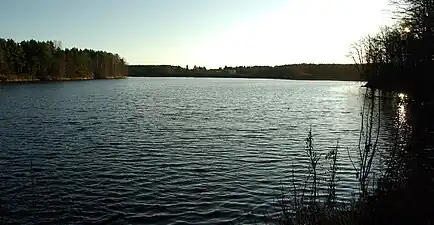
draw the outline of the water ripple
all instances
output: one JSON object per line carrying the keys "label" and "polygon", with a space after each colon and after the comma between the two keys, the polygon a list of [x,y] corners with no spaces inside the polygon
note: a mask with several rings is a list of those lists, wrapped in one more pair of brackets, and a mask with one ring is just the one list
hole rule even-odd
{"label": "water ripple", "polygon": [[[44,223],[56,224],[224,224],[253,219],[262,221],[266,212],[273,214],[275,210],[272,204],[283,190],[287,192],[293,180],[298,184],[305,182],[308,166],[304,148],[304,140],[311,125],[314,131],[316,148],[323,153],[327,152],[339,137],[343,146],[354,146],[358,138],[358,111],[362,105],[357,93],[358,84],[349,82],[324,82],[271,80],[138,78],[126,80],[15,85],[8,85],[0,88],[0,172],[0,206],[11,223],[24,224]],[[343,200],[350,198],[356,187],[353,169],[348,160],[343,160],[340,166],[338,191]],[[62,90],[51,87],[62,85]]]}

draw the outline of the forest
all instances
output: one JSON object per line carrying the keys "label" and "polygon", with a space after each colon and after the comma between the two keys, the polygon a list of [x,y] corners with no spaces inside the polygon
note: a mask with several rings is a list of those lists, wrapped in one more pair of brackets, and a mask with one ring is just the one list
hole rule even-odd
{"label": "forest", "polygon": [[134,76],[153,77],[157,76],[162,77],[220,77],[243,78],[263,78],[286,79],[309,80],[334,80],[357,81],[361,80],[360,74],[355,65],[351,64],[291,64],[293,65],[270,66],[249,66],[227,67],[216,69],[208,69],[204,67],[195,66],[192,68],[167,65],[133,65],[129,66],[129,76]]}
{"label": "forest", "polygon": [[383,26],[378,33],[374,35],[368,35],[362,38],[351,46],[350,55],[364,79],[368,81],[367,86],[390,91],[400,91],[405,92],[418,99],[425,100],[429,98],[433,100],[434,68],[434,0],[395,0],[390,2],[393,8],[396,23],[392,26]]}
{"label": "forest", "polygon": [[102,79],[111,78],[121,78],[127,76],[127,66],[125,60],[117,54],[101,51],[97,51],[88,49],[66,48],[62,48],[60,42],[56,41],[40,41],[32,40],[17,42],[11,39],[4,39],[0,38],[0,82],[39,81],[62,80]]}

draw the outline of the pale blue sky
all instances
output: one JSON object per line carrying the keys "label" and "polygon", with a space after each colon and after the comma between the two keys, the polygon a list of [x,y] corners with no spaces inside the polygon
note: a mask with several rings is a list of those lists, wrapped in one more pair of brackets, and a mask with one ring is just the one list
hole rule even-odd
{"label": "pale blue sky", "polygon": [[389,23],[388,0],[226,0],[0,0],[0,37],[14,39],[20,41],[25,39],[50,40],[60,40],[64,47],[73,47],[99,49],[117,53],[124,57],[129,64],[148,64],[199,65],[214,68],[221,66],[248,65],[273,65],[297,63],[348,63],[352,62],[346,57],[350,44],[365,34],[375,32],[381,25]]}

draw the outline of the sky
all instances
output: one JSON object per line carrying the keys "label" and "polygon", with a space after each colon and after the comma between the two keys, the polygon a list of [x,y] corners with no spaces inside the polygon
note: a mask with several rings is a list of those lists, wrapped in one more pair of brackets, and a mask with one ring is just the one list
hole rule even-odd
{"label": "sky", "polygon": [[146,65],[163,64],[186,66],[198,65],[213,68],[228,66],[275,65],[303,63],[352,63],[347,54],[351,43],[370,33],[375,33],[381,26],[392,23],[387,0],[166,0],[0,0],[0,37],[13,39],[17,41],[33,39],[40,40],[60,40],[63,47],[87,48],[118,53],[131,65],[140,64]]}

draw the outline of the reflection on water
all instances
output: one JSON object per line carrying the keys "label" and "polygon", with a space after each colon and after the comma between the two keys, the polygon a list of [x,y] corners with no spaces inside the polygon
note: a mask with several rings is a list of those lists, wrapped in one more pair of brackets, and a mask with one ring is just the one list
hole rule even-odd
{"label": "reflection on water", "polygon": [[397,111],[398,117],[398,123],[403,124],[405,124],[407,122],[406,119],[406,104],[404,103],[400,103],[400,105],[398,107],[398,113]]}
{"label": "reflection on water", "polygon": [[[410,220],[412,224],[430,224],[426,222],[432,219],[432,213],[434,209],[432,201],[434,189],[433,187],[434,147],[433,105],[429,103],[419,103],[414,101],[404,94],[400,93],[383,100],[383,109],[382,117],[383,123],[389,128],[384,132],[389,133],[386,148],[386,154],[383,155],[386,161],[386,167],[384,171],[383,181],[380,184],[381,189],[380,200],[381,208],[386,209],[381,212],[384,214],[391,214],[384,217],[395,219],[397,221],[383,221],[384,223],[397,224],[405,224]],[[393,126],[386,125],[393,123]]]}
{"label": "reflection on water", "polygon": [[398,113],[397,111],[398,115],[399,123],[406,123],[406,108],[405,110],[406,106],[402,103],[398,106]]}
{"label": "reflection on water", "polygon": [[403,93],[398,93],[398,95],[399,99],[404,100],[406,100],[408,98],[407,94]]}
{"label": "reflection on water", "polygon": [[409,133],[411,129],[411,125],[408,120],[407,109],[408,111],[408,97],[406,94],[400,93],[398,95],[397,103],[396,101],[397,106],[397,110],[396,114],[397,114],[395,121],[398,135],[398,140],[402,146],[404,144],[409,140],[407,140]]}

